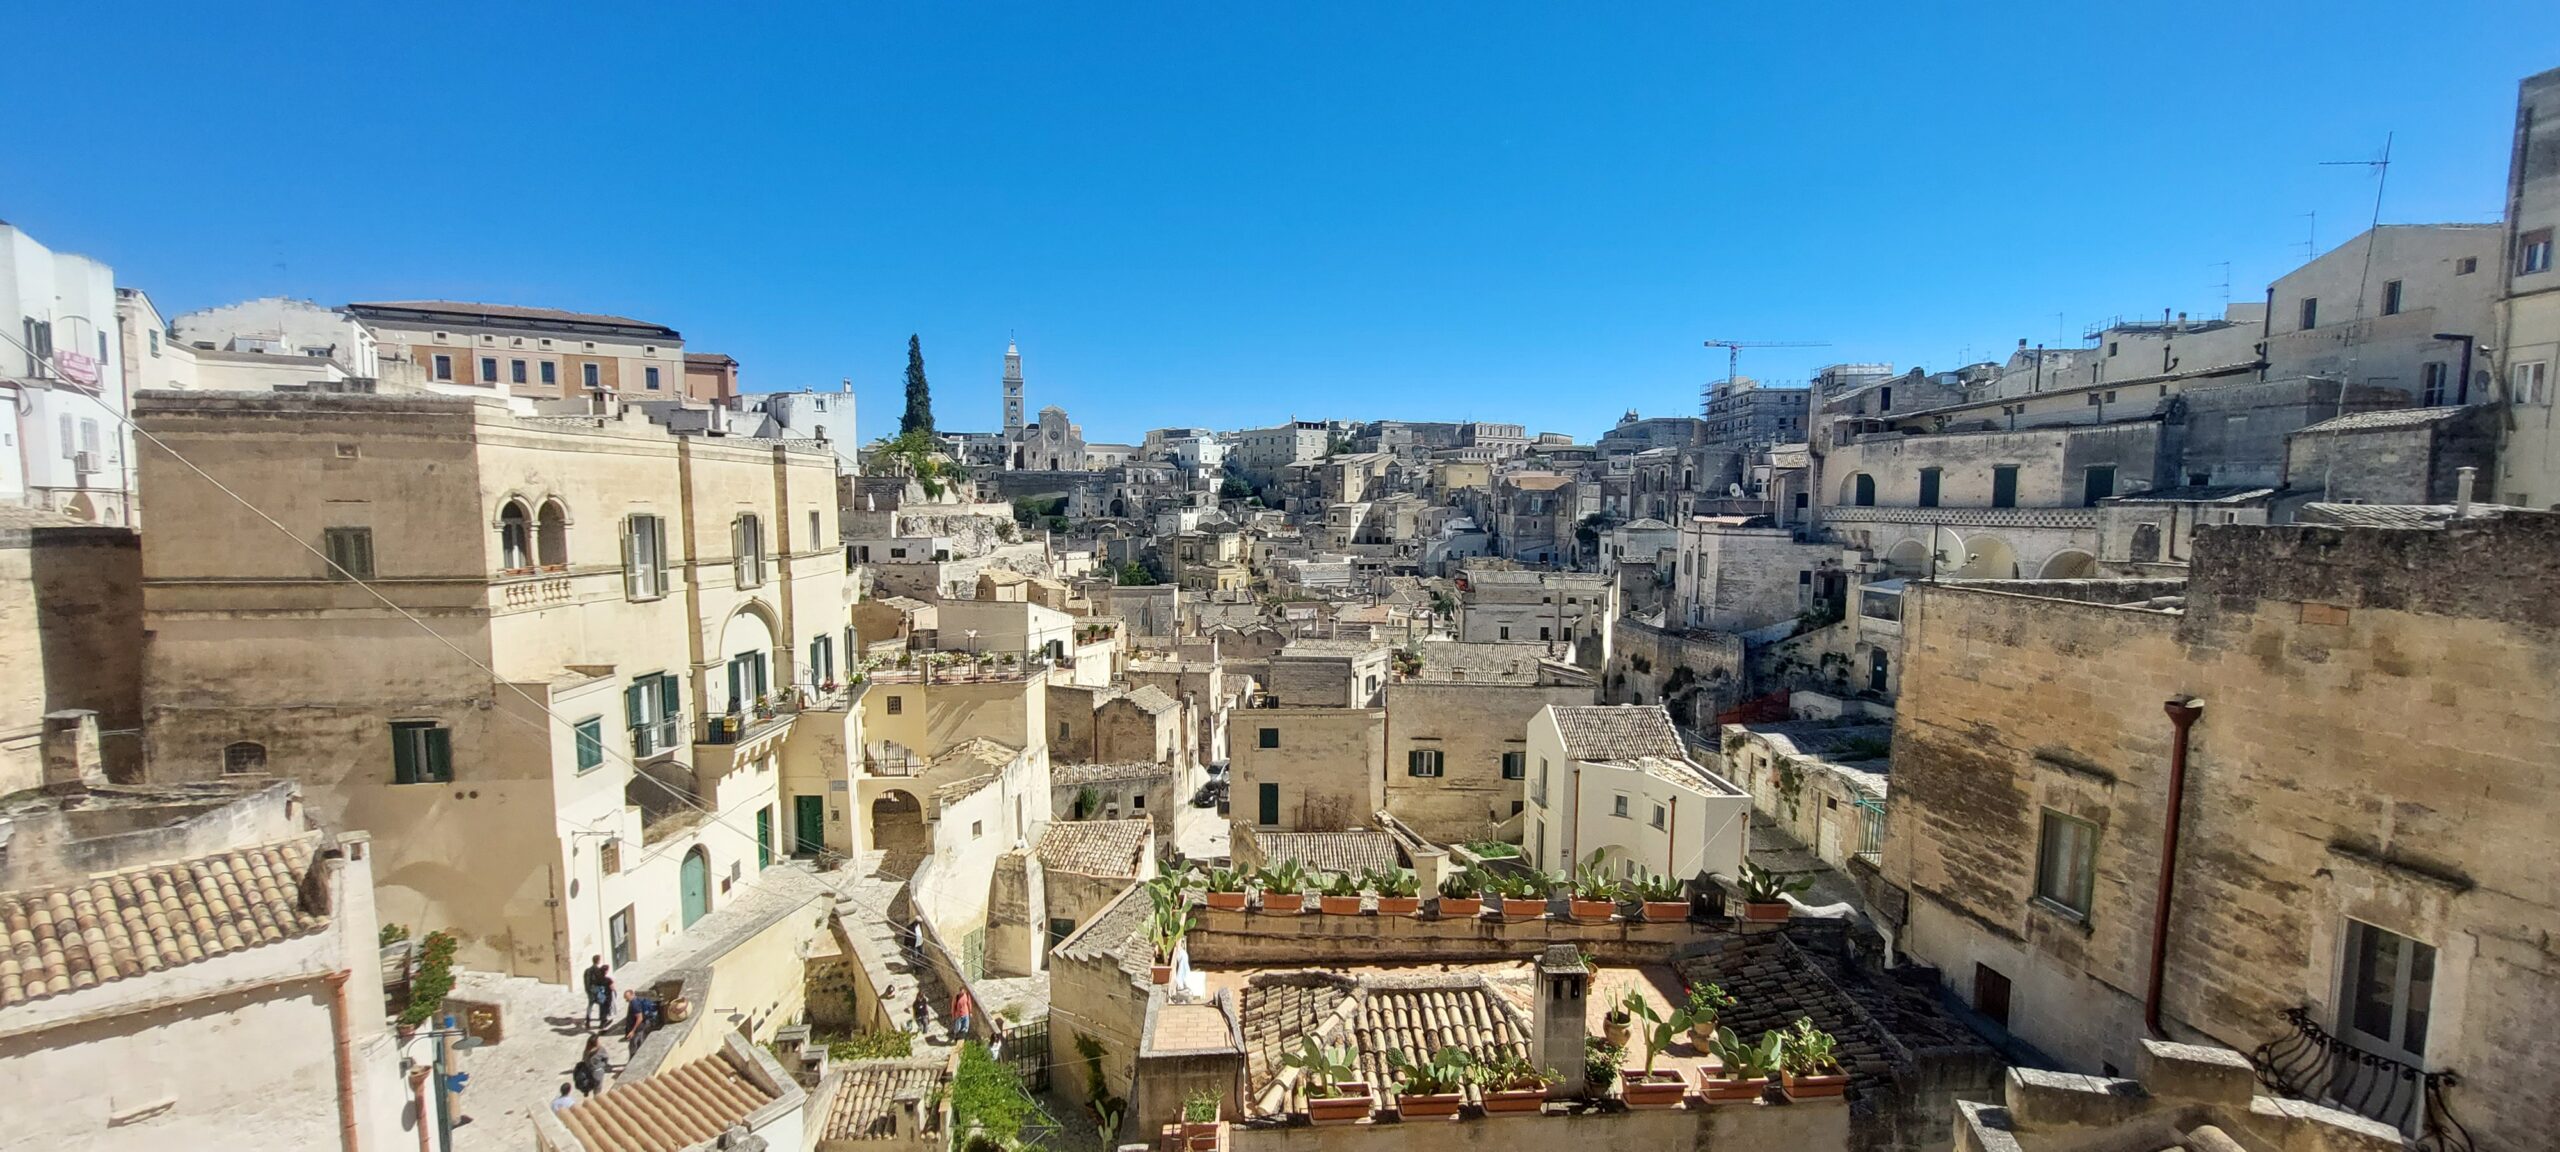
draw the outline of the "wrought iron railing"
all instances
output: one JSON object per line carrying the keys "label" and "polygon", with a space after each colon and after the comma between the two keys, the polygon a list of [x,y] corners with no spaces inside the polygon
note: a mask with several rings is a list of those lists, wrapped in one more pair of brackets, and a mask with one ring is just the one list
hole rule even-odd
{"label": "wrought iron railing", "polygon": [[2251,1056],[2260,1083],[2282,1095],[2346,1110],[2395,1127],[2410,1137],[2417,1152],[2471,1152],[2473,1145],[2468,1130],[2451,1114],[2445,1094],[2460,1083],[2453,1071],[2428,1071],[2403,1061],[2365,1051],[2317,1024],[2307,1008],[2292,1008],[2284,1013],[2292,1031],[2260,1046]]}

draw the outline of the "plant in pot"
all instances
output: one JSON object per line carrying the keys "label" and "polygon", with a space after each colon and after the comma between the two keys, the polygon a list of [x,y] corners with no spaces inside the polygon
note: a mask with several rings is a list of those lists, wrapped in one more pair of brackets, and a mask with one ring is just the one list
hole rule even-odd
{"label": "plant in pot", "polygon": [[1152,984],[1169,985],[1173,972],[1173,956],[1190,930],[1197,926],[1197,919],[1182,896],[1177,877],[1174,886],[1150,882],[1147,891],[1154,905],[1147,932],[1155,954],[1150,972]]}
{"label": "plant in pot", "polygon": [[1223,1099],[1216,1091],[1203,1088],[1190,1093],[1184,1098],[1182,1132],[1186,1148],[1194,1152],[1214,1152],[1218,1144],[1218,1121]]}
{"label": "plant in pot", "polygon": [[1480,1093],[1483,1107],[1488,1114],[1533,1114],[1542,1112],[1550,1089],[1558,1077],[1552,1070],[1540,1069],[1517,1050],[1506,1050],[1483,1064]]}
{"label": "plant in pot", "polygon": [[1390,1050],[1388,1057],[1399,1114],[1406,1120],[1421,1118],[1454,1118],[1464,1101],[1466,1089],[1481,1079],[1481,1067],[1471,1052],[1454,1046],[1445,1046],[1423,1063],[1410,1060],[1402,1050]]}
{"label": "plant in pot", "polygon": [[1764,1032],[1759,1043],[1748,1042],[1733,1030],[1720,1030],[1712,1040],[1711,1051],[1721,1067],[1700,1086],[1710,1104],[1758,1101],[1764,1096],[1771,1075],[1777,1068],[1784,1042],[1782,1034],[1774,1031]]}
{"label": "plant in pot", "polygon": [[1538,919],[1546,913],[1550,879],[1542,873],[1531,872],[1497,875],[1488,885],[1500,895],[1500,911],[1505,921]]}
{"label": "plant in pot", "polygon": [[1604,1014],[1603,1037],[1608,1044],[1622,1050],[1632,1037],[1632,1016],[1622,1003],[1612,1003]]}
{"label": "plant in pot", "polygon": [[1361,880],[1348,872],[1332,874],[1319,889],[1319,909],[1324,915],[1358,915],[1362,910]]}
{"label": "plant in pot", "polygon": [[1693,986],[1689,991],[1686,1007],[1690,1020],[1690,1038],[1693,1047],[1701,1053],[1710,1051],[1722,1013],[1735,1005],[1736,999],[1714,982]]}
{"label": "plant in pot", "polygon": [[1747,862],[1741,866],[1737,884],[1738,894],[1743,905],[1742,920],[1777,922],[1787,920],[1792,912],[1785,896],[1806,890],[1810,885],[1810,879],[1790,880],[1755,863]]}
{"label": "plant in pot", "polygon": [[1462,869],[1442,879],[1439,889],[1436,914],[1444,918],[1466,918],[1480,915],[1483,908],[1483,886],[1473,869]]}
{"label": "plant in pot", "polygon": [[1295,860],[1287,860],[1276,866],[1259,870],[1255,876],[1260,890],[1262,912],[1274,914],[1295,915],[1302,911],[1307,878],[1304,867]]}
{"label": "plant in pot", "polygon": [[1377,896],[1377,913],[1382,916],[1409,916],[1416,913],[1420,902],[1418,881],[1412,872],[1399,868],[1389,868],[1365,874],[1364,883]]}
{"label": "plant in pot", "polygon": [[1283,1054],[1283,1066],[1297,1069],[1306,1095],[1310,1120],[1317,1124],[1345,1124],[1367,1119],[1377,1103],[1372,1086],[1360,1078],[1354,1051],[1349,1045],[1320,1045],[1312,1036],[1301,1036],[1299,1047]]}
{"label": "plant in pot", "polygon": [[1569,881],[1568,909],[1572,920],[1589,923],[1608,921],[1613,913],[1619,885],[1607,875],[1602,851],[1595,851],[1591,856],[1576,867]]}
{"label": "plant in pot", "polygon": [[1639,871],[1627,884],[1628,897],[1640,906],[1644,919],[1649,922],[1679,922],[1687,919],[1689,910],[1682,882],[1676,878]]}
{"label": "plant in pot", "polygon": [[1813,1026],[1809,1018],[1800,1017],[1784,1036],[1779,1056],[1785,1094],[1791,1099],[1839,1096],[1844,1092],[1848,1079],[1845,1069],[1837,1062],[1837,1038]]}
{"label": "plant in pot", "polygon": [[1655,1069],[1658,1058],[1691,1023],[1686,1008],[1673,1010],[1666,1018],[1638,991],[1630,991],[1622,1002],[1622,1008],[1639,1022],[1635,1032],[1644,1045],[1645,1057],[1641,1066],[1626,1067],[1623,1071],[1622,1101],[1630,1108],[1666,1109],[1679,1106],[1688,1091],[1687,1079],[1676,1069]]}
{"label": "plant in pot", "polygon": [[1243,912],[1247,903],[1247,876],[1236,869],[1212,867],[1203,874],[1206,904],[1212,911]]}
{"label": "plant in pot", "polygon": [[1610,1042],[1598,1037],[1587,1037],[1585,1071],[1588,1096],[1593,1099],[1605,1099],[1615,1083],[1624,1051],[1623,1044]]}

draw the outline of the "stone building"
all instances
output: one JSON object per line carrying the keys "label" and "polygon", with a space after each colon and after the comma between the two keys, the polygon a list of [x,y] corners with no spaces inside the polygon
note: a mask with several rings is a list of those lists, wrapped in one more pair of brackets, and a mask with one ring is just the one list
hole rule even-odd
{"label": "stone building", "polygon": [[[317,817],[373,832],[385,919],[456,934],[468,966],[564,982],[590,954],[630,961],[721,904],[731,887],[786,852],[845,842],[835,789],[862,738],[845,689],[852,585],[833,536],[835,472],[830,455],[776,442],[670,435],[629,407],[621,416],[525,418],[493,398],[156,392],[140,408],[140,421],[169,447],[146,455],[142,472],[169,515],[144,541],[148,776],[158,782],[270,774],[301,780]],[[301,542],[287,541],[171,452],[212,474]]]}
{"label": "stone building", "polygon": [[1586,511],[1598,511],[1596,498],[1589,510],[1584,509],[1573,477],[1552,472],[1520,471],[1495,476],[1491,501],[1494,551],[1505,558],[1531,565],[1556,566],[1569,562],[1579,550],[1574,531]]}
{"label": "stone building", "polygon": [[2496,319],[2500,400],[2505,411],[2500,467],[2493,497],[2510,505],[2560,508],[2560,420],[2555,420],[2554,391],[2560,391],[2560,245],[2554,242],[2560,227],[2560,138],[2560,67],[2525,78],[2520,84],[2506,199],[2506,232],[2497,258],[2503,283]]}
{"label": "stone building", "polygon": [[1605,663],[1609,621],[1615,617],[1615,583],[1607,574],[1533,571],[1470,564],[1459,574],[1458,638],[1469,642],[1543,642],[1559,645],[1559,651],[1591,667]]}
{"label": "stone building", "polygon": [[1754,809],[1828,865],[1846,872],[1853,857],[1873,859],[1882,847],[1888,791],[1890,724],[1863,718],[1724,725],[1722,729],[1720,774],[1750,794]]}
{"label": "stone building", "polygon": [[1842,550],[1839,545],[1803,541],[1796,533],[1739,517],[1694,517],[1680,527],[1677,538],[1678,558],[1667,617],[1691,628],[1743,633],[1785,622],[1839,596]]}
{"label": "stone building", "polygon": [[[2471,487],[2494,478],[2494,457],[2500,421],[2494,405],[2411,408],[2352,414],[2311,425],[2288,437],[2284,486],[2286,499],[2379,504],[2447,504],[2474,497]],[[2489,495],[2484,487],[2476,495],[2485,503]]]}
{"label": "stone building", "polygon": [[1549,706],[1530,721],[1526,740],[1527,770],[1523,849],[1530,864],[1548,872],[1566,872],[1596,856],[1612,875],[1626,876],[1639,870],[1686,880],[1737,875],[1747,848],[1751,798],[1691,759],[1667,712],[1658,705]]}
{"label": "stone building", "polygon": [[464,385],[488,396],[587,403],[602,395],[635,401],[679,399],[688,388],[683,336],[671,327],[631,318],[530,307],[436,301],[349,303],[343,311],[372,332],[384,381],[442,392]]}
{"label": "stone building", "polygon": [[110,778],[129,783],[141,779],[140,695],[143,646],[140,539],[137,533],[18,506],[0,505],[0,666],[11,670],[0,678],[0,797],[37,786],[42,773],[42,739],[47,715],[70,710],[95,711],[104,729],[120,734],[103,740],[103,764]]}
{"label": "stone building", "polygon": [[1424,838],[1441,844],[1491,838],[1496,829],[1510,823],[1524,808],[1530,720],[1549,705],[1589,705],[1597,702],[1596,677],[1585,669],[1550,658],[1546,646],[1533,643],[1471,643],[1429,639],[1416,644],[1420,666],[1385,686],[1388,744],[1386,751],[1385,809]]}
{"label": "stone building", "polygon": [[[2188,579],[1914,585],[1903,621],[1906,649],[1882,867],[1898,946],[1990,1021],[2075,1072],[2136,1067],[2145,1033],[2250,1051],[2268,1082],[2357,1108],[2418,1135],[2454,1118],[2486,1149],[2545,1145],[2560,1067],[2538,1038],[2560,1026],[2552,927],[2560,924],[2560,885],[2540,862],[2556,826],[2543,769],[2560,758],[2560,698],[2536,687],[2560,653],[2560,620],[2542,578],[2560,554],[2560,515],[2510,512],[2425,527],[2200,527]],[[2371,1094],[2322,1081],[2341,1060],[2403,1090]]]}
{"label": "stone building", "polygon": [[1021,430],[1009,447],[1009,458],[1013,470],[1034,471],[1085,471],[1088,467],[1085,443],[1081,427],[1070,422],[1063,408],[1049,406],[1040,410],[1035,421]]}

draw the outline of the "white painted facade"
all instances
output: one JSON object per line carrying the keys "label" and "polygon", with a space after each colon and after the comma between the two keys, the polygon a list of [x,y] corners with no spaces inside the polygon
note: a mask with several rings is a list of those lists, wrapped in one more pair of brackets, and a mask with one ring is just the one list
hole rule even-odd
{"label": "white painted facade", "polygon": [[1537,868],[1562,873],[1599,852],[1612,876],[1626,876],[1632,869],[1689,879],[1704,875],[1736,876],[1747,854],[1750,795],[1690,760],[1583,761],[1569,757],[1551,706],[1530,719],[1527,728],[1526,803],[1522,828],[1524,854]]}
{"label": "white painted facade", "polygon": [[14,425],[0,429],[0,501],[33,505],[91,522],[122,524],[130,517],[131,436],[124,422],[128,401],[113,270],[92,258],[52,251],[20,229],[0,223],[0,384],[14,396]]}
{"label": "white painted facade", "polygon": [[347,313],[306,300],[267,297],[185,313],[170,324],[179,341],[196,349],[322,359],[336,364],[345,376],[372,378],[380,376],[379,353],[374,333]]}

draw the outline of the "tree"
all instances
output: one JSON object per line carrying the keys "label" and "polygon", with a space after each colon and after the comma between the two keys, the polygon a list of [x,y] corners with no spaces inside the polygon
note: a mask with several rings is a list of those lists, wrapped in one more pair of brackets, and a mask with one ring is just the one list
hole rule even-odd
{"label": "tree", "polygon": [[1124,586],[1148,586],[1157,583],[1152,574],[1141,562],[1133,560],[1124,564],[1116,573],[1117,583]]}
{"label": "tree", "polygon": [[905,407],[899,426],[900,436],[921,431],[928,438],[935,433],[929,390],[918,336],[911,334],[905,380]]}

